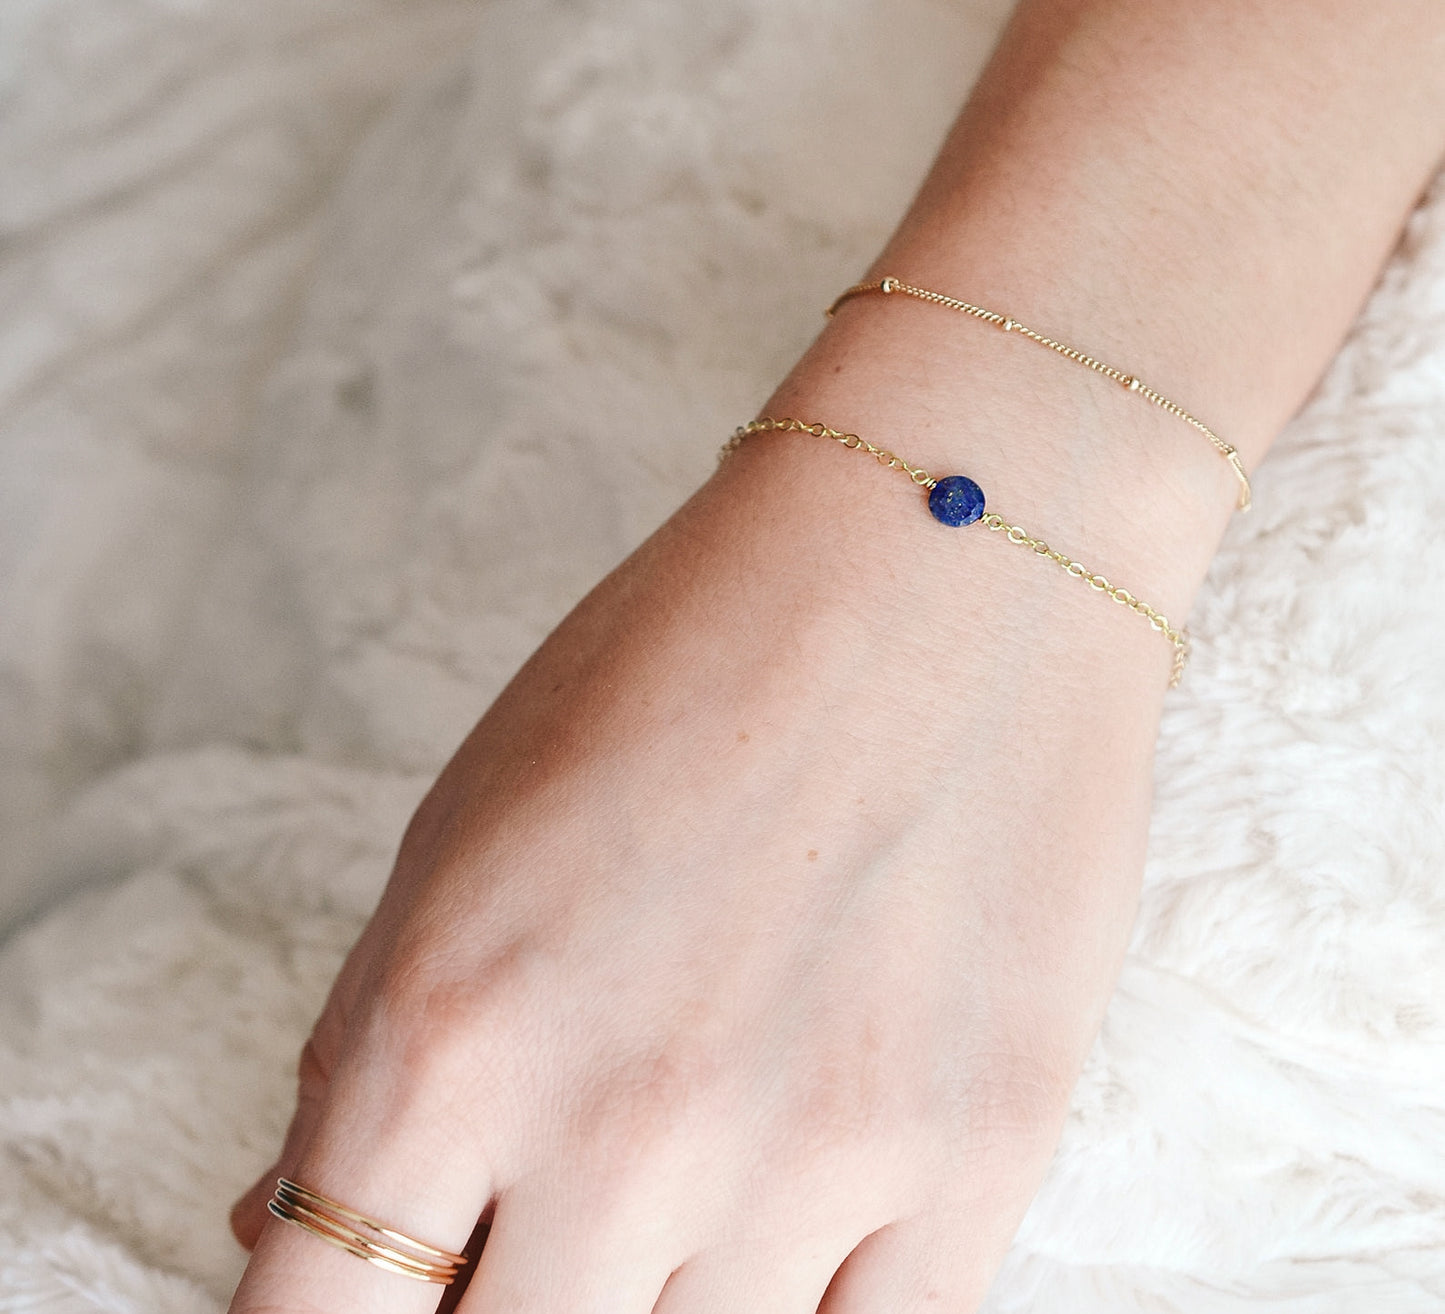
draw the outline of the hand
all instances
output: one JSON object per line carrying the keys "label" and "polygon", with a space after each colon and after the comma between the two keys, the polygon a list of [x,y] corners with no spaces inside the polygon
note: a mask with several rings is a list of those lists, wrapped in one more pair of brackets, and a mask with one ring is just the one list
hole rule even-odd
{"label": "hand", "polygon": [[[1127,938],[1144,846],[1152,749],[1169,651],[1147,626],[996,535],[940,529],[855,453],[798,436],[748,446],[558,629],[487,713],[416,814],[380,908],[344,968],[302,1063],[301,1101],[278,1170],[448,1249],[494,1204],[494,1225],[462,1307],[466,1314],[895,1314],[975,1307],[1041,1175]],[[1255,465],[1331,356],[1438,157],[1445,82],[1431,6],[1151,6],[1140,0],[1023,1],[879,267],[998,304],[1146,377],[1208,419]],[[1080,370],[1022,357],[1034,348],[888,306],[837,319],[769,408],[883,435],[930,469],[969,468],[1028,527],[1181,620],[1234,503],[1233,480],[1198,434]],[[265,1216],[266,1180],[237,1208],[238,1233],[258,1246],[232,1308],[240,1314],[431,1309],[437,1292],[371,1268]]]}
{"label": "hand", "polygon": [[440,1246],[459,1248],[492,1201],[493,1229],[462,1308],[470,1314],[793,1312],[847,1314],[974,1308],[1043,1173],[1127,939],[1143,852],[1155,718],[1168,673],[1168,646],[1137,619],[993,534],[936,526],[907,482],[836,445],[794,434],[756,438],[550,636],[474,730],[413,818],[381,906],[348,960],[302,1059],[299,1107],[278,1163],[236,1207],[236,1232],[257,1250],[232,1307],[236,1313],[432,1309],[439,1291],[377,1270],[266,1217],[263,1204],[282,1173]]}

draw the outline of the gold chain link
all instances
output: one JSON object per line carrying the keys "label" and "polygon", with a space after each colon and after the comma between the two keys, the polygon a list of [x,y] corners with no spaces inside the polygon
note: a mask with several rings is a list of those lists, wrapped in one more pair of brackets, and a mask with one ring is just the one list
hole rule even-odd
{"label": "gold chain link", "polygon": [[1190,425],[1204,435],[1230,466],[1241,485],[1237,508],[1245,512],[1252,504],[1251,485],[1236,449],[1188,411],[1146,384],[1136,375],[1127,373],[1031,328],[1010,316],[934,291],[912,285],[894,277],[885,277],[880,280],[855,284],[838,296],[825,312],[830,318],[845,301],[863,295],[900,293],[959,312],[997,326],[1003,331],[1019,334],[1108,378]]}
{"label": "gold chain link", "polygon": [[1107,595],[1114,601],[1145,617],[1153,628],[1164,636],[1175,649],[1169,687],[1178,687],[1189,655],[1189,637],[1187,629],[1173,627],[1164,615],[1126,589],[1113,584],[1105,577],[1094,572],[1051,547],[1043,540],[1029,535],[1022,527],[1011,525],[996,513],[985,512],[980,521],[991,531],[1004,531],[1009,542],[1030,548],[1034,552],[1055,562],[1070,575],[1081,579],[1092,588]]}
{"label": "gold chain link", "polygon": [[[1010,524],[995,512],[984,512],[979,521],[992,531],[1003,532],[1008,540],[1056,563],[1067,573],[1140,615],[1172,645],[1173,659],[1169,687],[1178,687],[1189,655],[1190,643],[1187,629],[1173,627],[1166,617],[1134,594],[1051,547],[1044,540],[1032,536],[1020,526]],[[905,473],[914,484],[931,491],[939,481],[924,469],[911,465],[901,457],[852,433],[835,429],[820,423],[807,423],[791,418],[762,417],[737,428],[719,450],[719,464],[754,434],[772,432],[796,432],[827,438],[871,456],[884,466]]]}
{"label": "gold chain link", "polygon": [[855,434],[832,429],[820,423],[808,424],[789,418],[777,419],[763,417],[738,428],[720,450],[719,462],[751,435],[764,432],[799,432],[832,439],[851,449],[861,451],[872,456],[887,468],[900,470],[909,476],[914,483],[930,491],[937,482],[927,471],[911,465],[891,451],[878,447]]}

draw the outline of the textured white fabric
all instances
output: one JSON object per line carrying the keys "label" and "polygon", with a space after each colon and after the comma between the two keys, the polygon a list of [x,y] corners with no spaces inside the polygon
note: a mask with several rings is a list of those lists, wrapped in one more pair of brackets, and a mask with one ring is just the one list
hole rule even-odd
{"label": "textured white fabric", "polygon": [[[0,20],[0,819],[5,835],[0,954],[0,1312],[220,1310],[242,1262],[223,1221],[228,1201],[268,1159],[288,1113],[293,1056],[429,776],[518,663],[573,601],[708,473],[718,439],[754,406],[817,328],[817,308],[866,264],[915,184],[996,32],[1004,6],[909,0],[505,0],[471,5],[443,0],[13,0]],[[1133,948],[1055,1163],[991,1297],[990,1314],[1319,1314],[1445,1310],[1445,418],[1445,186],[1423,207],[1329,377],[1256,477],[1256,512],[1234,522],[1192,619],[1198,654],[1165,713],[1147,888]]]}

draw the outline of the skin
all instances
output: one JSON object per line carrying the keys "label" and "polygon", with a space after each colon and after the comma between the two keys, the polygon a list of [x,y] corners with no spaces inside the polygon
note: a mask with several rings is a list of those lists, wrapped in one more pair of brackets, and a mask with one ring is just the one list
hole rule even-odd
{"label": "skin", "polygon": [[[492,1230],[460,1308],[467,1314],[896,1314],[977,1307],[1044,1172],[1127,944],[1143,864],[1153,751],[1171,651],[1144,621],[988,530],[937,526],[906,479],[820,438],[766,434],[751,441],[557,628],[465,740],[410,824],[382,904],[345,965],[301,1061],[298,1111],[278,1160],[234,1209],[234,1229],[256,1251],[230,1309],[240,1314],[433,1310],[440,1291],[366,1266],[264,1213],[278,1171],[447,1248],[461,1248],[482,1215]],[[989,305],[1130,370],[1213,425],[1255,466],[1335,351],[1445,145],[1445,23],[1435,1],[1025,0],[872,277],[889,273]],[[1120,388],[1025,341],[922,303],[892,296],[849,303],[763,408],[855,430],[937,473],[968,472],[989,492],[991,506],[1182,622],[1234,506],[1235,478],[1200,434]]]}

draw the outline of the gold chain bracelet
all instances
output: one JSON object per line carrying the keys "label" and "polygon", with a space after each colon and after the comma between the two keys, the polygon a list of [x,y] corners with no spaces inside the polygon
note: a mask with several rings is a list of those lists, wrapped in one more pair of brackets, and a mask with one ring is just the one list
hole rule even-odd
{"label": "gold chain bracelet", "polygon": [[881,448],[853,433],[837,430],[820,423],[807,423],[791,418],[762,417],[739,427],[720,449],[718,460],[722,462],[752,435],[769,432],[797,432],[830,439],[871,456],[888,469],[897,469],[929,493],[929,511],[944,525],[959,526],[981,521],[991,531],[1002,532],[1010,543],[1025,547],[1057,564],[1067,573],[1140,615],[1173,646],[1173,659],[1169,687],[1178,687],[1188,658],[1190,643],[1187,629],[1173,627],[1165,616],[1130,591],[1115,584],[993,512],[984,511],[984,493],[974,481],[963,475],[936,477],[885,448]]}
{"label": "gold chain bracelet", "polygon": [[909,284],[890,276],[875,282],[863,282],[847,288],[825,311],[830,318],[842,304],[855,297],[871,294],[903,294],[953,310],[995,325],[1005,332],[1017,333],[1110,379],[1190,425],[1205,436],[1230,466],[1240,483],[1237,509],[1244,511],[1250,508],[1252,500],[1250,483],[1236,449],[1216,434],[1213,430],[1182,407],[1147,385],[1135,375],[1127,373],[1026,326],[1010,316],[934,291]]}

